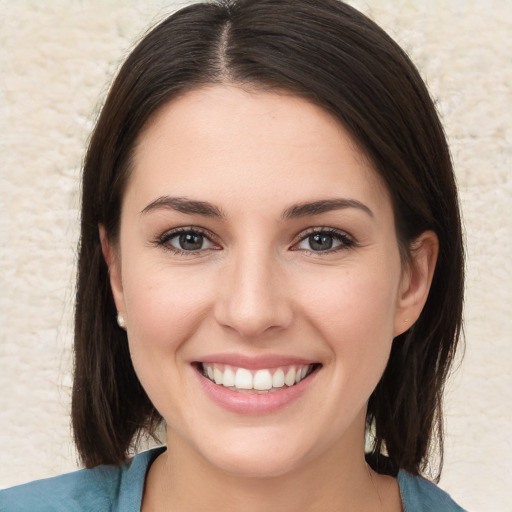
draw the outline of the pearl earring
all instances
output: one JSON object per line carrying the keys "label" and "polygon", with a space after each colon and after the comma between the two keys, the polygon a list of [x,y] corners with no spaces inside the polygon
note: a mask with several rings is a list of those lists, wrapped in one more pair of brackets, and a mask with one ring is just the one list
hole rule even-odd
{"label": "pearl earring", "polygon": [[126,329],[126,322],[125,317],[118,313],[117,316],[117,322],[120,328],[125,329]]}

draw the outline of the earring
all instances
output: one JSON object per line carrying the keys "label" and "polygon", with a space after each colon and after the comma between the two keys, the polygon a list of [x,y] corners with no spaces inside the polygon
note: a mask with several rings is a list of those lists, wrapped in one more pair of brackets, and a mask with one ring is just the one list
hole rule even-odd
{"label": "earring", "polygon": [[117,322],[120,328],[126,330],[126,322],[125,317],[118,313],[117,316]]}

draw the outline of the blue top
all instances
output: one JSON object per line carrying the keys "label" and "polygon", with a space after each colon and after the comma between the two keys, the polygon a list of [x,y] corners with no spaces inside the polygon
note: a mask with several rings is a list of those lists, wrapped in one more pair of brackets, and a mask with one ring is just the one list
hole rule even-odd
{"label": "blue top", "polygon": [[[166,448],[157,448],[135,456],[129,464],[120,466],[101,466],[90,469],[81,470],[52,478],[32,482],[0,491],[0,512],[107,512],[140,512],[143,491],[146,474],[152,462]],[[404,512],[465,512],[448,495],[434,484],[421,477],[413,476],[400,470],[398,477]]]}

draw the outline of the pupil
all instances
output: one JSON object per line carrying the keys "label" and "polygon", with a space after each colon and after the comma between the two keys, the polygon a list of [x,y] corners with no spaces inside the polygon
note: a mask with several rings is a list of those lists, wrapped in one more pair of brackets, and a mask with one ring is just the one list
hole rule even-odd
{"label": "pupil", "polygon": [[319,234],[315,234],[310,237],[310,246],[312,250],[319,251],[323,251],[332,248],[333,240],[331,235]]}
{"label": "pupil", "polygon": [[203,236],[200,234],[186,233],[180,235],[179,238],[180,247],[185,250],[193,251],[194,250],[198,250],[202,248],[203,242]]}

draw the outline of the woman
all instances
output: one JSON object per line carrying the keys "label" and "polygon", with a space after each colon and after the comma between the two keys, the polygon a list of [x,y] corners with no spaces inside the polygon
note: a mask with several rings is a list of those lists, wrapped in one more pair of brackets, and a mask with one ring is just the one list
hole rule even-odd
{"label": "woman", "polygon": [[[72,412],[75,441],[86,470],[4,491],[2,503],[6,510],[198,510],[462,510],[444,493],[421,476],[436,445],[442,455],[442,390],[460,335],[463,285],[463,253],[456,191],[448,148],[435,108],[418,73],[403,51],[377,26],[355,10],[336,0],[244,0],[194,5],[177,12],[151,31],[130,55],[117,76],[93,134],[84,166],[81,233],[75,331],[75,374]],[[129,451],[144,432],[152,433],[164,421],[168,446],[128,458]]]}

